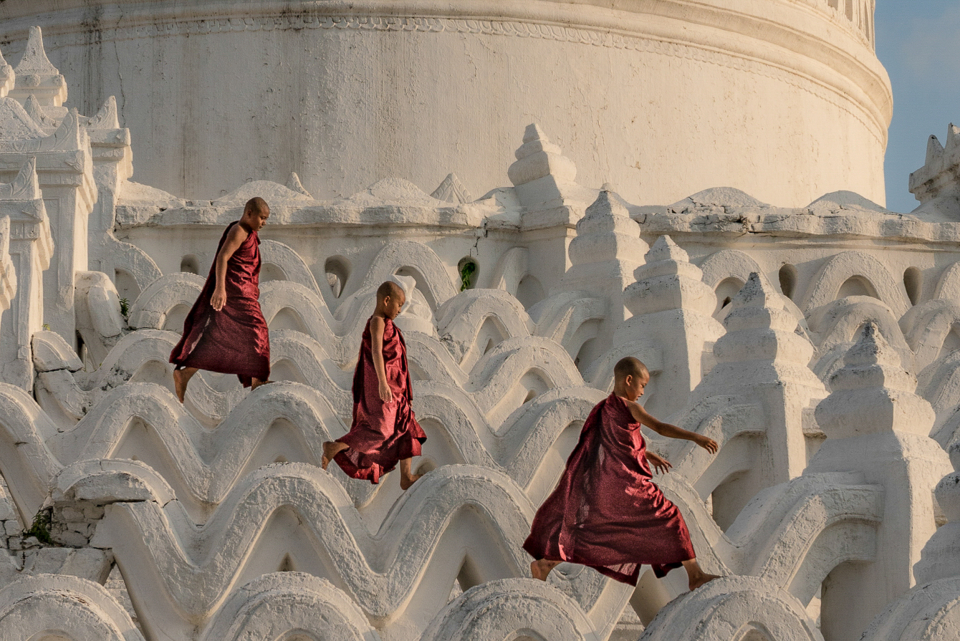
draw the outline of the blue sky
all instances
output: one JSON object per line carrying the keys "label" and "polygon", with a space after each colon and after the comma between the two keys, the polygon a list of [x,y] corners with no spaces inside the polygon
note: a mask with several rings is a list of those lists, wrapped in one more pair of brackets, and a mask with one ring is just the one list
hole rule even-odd
{"label": "blue sky", "polygon": [[885,161],[887,208],[899,212],[910,212],[919,205],[907,188],[909,174],[924,165],[927,137],[933,133],[944,144],[948,123],[953,122],[960,125],[960,0],[877,0],[876,18],[877,54],[889,73],[893,87],[894,109]]}

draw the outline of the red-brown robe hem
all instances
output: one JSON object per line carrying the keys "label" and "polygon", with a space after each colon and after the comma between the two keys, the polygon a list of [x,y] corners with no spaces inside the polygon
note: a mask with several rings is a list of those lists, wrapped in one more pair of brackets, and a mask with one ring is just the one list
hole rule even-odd
{"label": "red-brown robe hem", "polygon": [[384,319],[383,354],[386,378],[393,396],[391,403],[384,403],[379,396],[379,382],[373,362],[370,320],[368,320],[362,338],[359,357],[353,381],[353,419],[350,431],[336,441],[349,445],[349,449],[340,452],[333,458],[349,477],[368,480],[376,484],[383,475],[394,469],[399,461],[421,455],[421,446],[426,440],[426,435],[416,420],[412,407],[412,389],[405,344],[401,333],[391,319]]}
{"label": "red-brown robe hem", "polygon": [[523,548],[535,558],[584,564],[620,582],[636,585],[641,565],[650,564],[658,578],[695,556],[687,527],[678,509],[652,481],[652,475],[645,457],[646,447],[639,424],[633,418],[624,400],[612,393],[592,410],[585,423],[578,443],[568,459],[562,476],[556,488],[539,509]]}
{"label": "red-brown robe hem", "polygon": [[[237,375],[244,387],[250,387],[254,378],[264,382],[269,379],[270,365],[269,332],[259,304],[259,274],[261,266],[258,233],[253,230],[228,261],[226,277],[226,303],[219,312],[213,309],[210,302],[216,286],[216,259],[201,292],[184,322],[184,330],[181,339],[171,352],[169,360],[180,368],[191,367],[214,372]],[[217,250],[219,252],[233,226],[240,223],[236,221],[228,226],[221,237]]]}

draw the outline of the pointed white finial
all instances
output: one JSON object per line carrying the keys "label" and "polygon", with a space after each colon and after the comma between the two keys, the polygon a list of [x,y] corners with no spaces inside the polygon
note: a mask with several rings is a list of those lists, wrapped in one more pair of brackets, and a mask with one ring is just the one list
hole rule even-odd
{"label": "pointed white finial", "polygon": [[[509,166],[507,173],[516,190],[517,198],[528,213],[556,207],[564,203],[566,198],[574,194],[582,198],[584,190],[575,183],[577,171],[576,166],[571,159],[563,155],[559,146],[550,141],[536,123],[526,126],[522,145],[514,152],[517,160]],[[525,218],[526,223],[533,220]]]}
{"label": "pointed white finial", "polygon": [[431,196],[436,199],[457,204],[461,204],[473,202],[474,198],[469,192],[455,173],[450,173],[444,179]]}
{"label": "pointed white finial", "polygon": [[15,68],[16,80],[14,89],[10,92],[10,96],[22,102],[30,95],[34,95],[42,106],[61,106],[67,97],[67,88],[65,79],[53,65],[47,57],[43,44],[42,33],[39,27],[31,27],[29,32],[28,41],[23,56]]}
{"label": "pointed white finial", "polygon": [[38,179],[36,172],[36,158],[31,156],[21,167],[13,182],[6,184],[0,184],[0,200],[35,200],[41,197]]}
{"label": "pointed white finial", "polygon": [[935,135],[931,135],[928,141],[925,162],[927,164],[940,160],[944,153],[944,149]]}
{"label": "pointed white finial", "polygon": [[297,173],[292,171],[286,185],[288,189],[312,198],[312,196],[304,187]]}
{"label": "pointed white finial", "polygon": [[47,151],[52,150],[62,151],[82,149],[87,137],[86,132],[81,130],[79,122],[79,115],[76,109],[70,109],[67,114],[63,119],[57,129],[52,135],[41,142],[41,150]]}
{"label": "pointed white finial", "polygon": [[87,124],[87,128],[91,130],[99,130],[120,129],[118,109],[115,96],[109,96],[104,103],[98,112]]}
{"label": "pointed white finial", "polygon": [[15,69],[17,75],[31,74],[48,75],[52,74],[59,75],[59,72],[48,59],[43,44],[41,27],[34,26],[29,29],[28,41],[23,56]]}
{"label": "pointed white finial", "polygon": [[37,125],[42,126],[49,124],[45,122],[46,117],[39,102],[34,95],[30,94],[23,103],[24,110]]}
{"label": "pointed white finial", "polygon": [[550,142],[549,138],[547,137],[538,123],[530,123],[525,129],[523,140],[524,144],[534,141],[540,141],[545,144]]}
{"label": "pointed white finial", "polygon": [[844,357],[844,364],[853,367],[865,367],[879,364],[893,366],[900,366],[900,357],[891,347],[874,322],[867,322],[858,333],[857,342],[847,352]]}
{"label": "pointed white finial", "polygon": [[947,138],[944,150],[949,153],[955,150],[960,144],[960,127],[958,127],[951,122],[948,126]]}
{"label": "pointed white finial", "polygon": [[646,255],[645,260],[647,264],[664,260],[671,260],[685,262],[689,262],[689,256],[686,251],[676,244],[669,235],[659,236]]}
{"label": "pointed white finial", "polygon": [[4,59],[1,52],[0,54],[0,98],[6,96],[9,91],[15,87],[15,73],[13,69]]}

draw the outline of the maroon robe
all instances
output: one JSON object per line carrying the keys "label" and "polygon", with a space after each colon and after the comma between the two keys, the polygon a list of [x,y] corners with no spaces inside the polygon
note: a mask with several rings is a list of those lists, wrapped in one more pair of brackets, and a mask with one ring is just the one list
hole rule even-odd
{"label": "maroon robe", "polygon": [[[237,375],[244,387],[250,387],[253,377],[263,382],[269,379],[270,367],[269,332],[259,304],[259,274],[261,266],[258,233],[252,230],[246,239],[228,260],[226,272],[226,303],[219,312],[212,308],[211,299],[216,287],[216,258],[212,266],[203,289],[185,320],[183,335],[168,359],[180,367],[193,367],[204,370]],[[230,231],[237,221],[229,225],[221,237],[217,252],[221,249]]]}
{"label": "maroon robe", "polygon": [[532,524],[532,531],[522,547],[535,558],[583,564],[621,582],[636,585],[641,564],[650,564],[658,578],[695,556],[688,530],[678,509],[652,481],[652,475],[645,457],[646,446],[640,428],[623,399],[613,393],[592,410],[585,423],[578,443],[568,459],[564,472],[556,488],[539,509]]}
{"label": "maroon robe", "polygon": [[384,403],[379,396],[379,383],[373,360],[370,320],[368,319],[363,336],[353,383],[353,420],[350,432],[336,440],[349,446],[348,450],[341,451],[334,458],[347,475],[353,478],[370,480],[374,485],[401,460],[421,455],[421,444],[426,441],[426,435],[416,420],[411,406],[412,391],[405,345],[401,332],[391,319],[384,319],[383,356],[386,377],[394,399],[389,403]]}

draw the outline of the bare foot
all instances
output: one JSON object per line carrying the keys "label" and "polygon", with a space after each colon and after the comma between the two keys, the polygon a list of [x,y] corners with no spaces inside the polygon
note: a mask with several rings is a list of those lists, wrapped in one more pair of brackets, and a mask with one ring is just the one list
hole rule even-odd
{"label": "bare foot", "polygon": [[262,385],[273,383],[274,381],[269,380],[261,381],[259,379],[253,378],[251,381],[251,391],[256,389]]}
{"label": "bare foot", "polygon": [[550,571],[560,563],[559,561],[552,561],[544,559],[539,559],[531,563],[531,573],[533,578],[542,581],[546,581]]}
{"label": "bare foot", "polygon": [[422,474],[412,474],[410,475],[401,475],[400,482],[401,489],[405,491],[409,489],[413,484],[423,476]]}
{"label": "bare foot", "polygon": [[321,461],[321,465],[322,469],[327,470],[328,465],[339,452],[340,452],[349,448],[346,444],[336,441],[328,441],[323,443],[323,453]]}
{"label": "bare foot", "polygon": [[173,372],[173,376],[176,394],[180,403],[183,404],[185,399],[185,394],[187,386],[187,380],[182,370],[176,368]]}
{"label": "bare foot", "polygon": [[698,576],[689,578],[689,590],[693,591],[711,581],[715,579],[721,578],[721,576],[704,573],[702,573]]}

